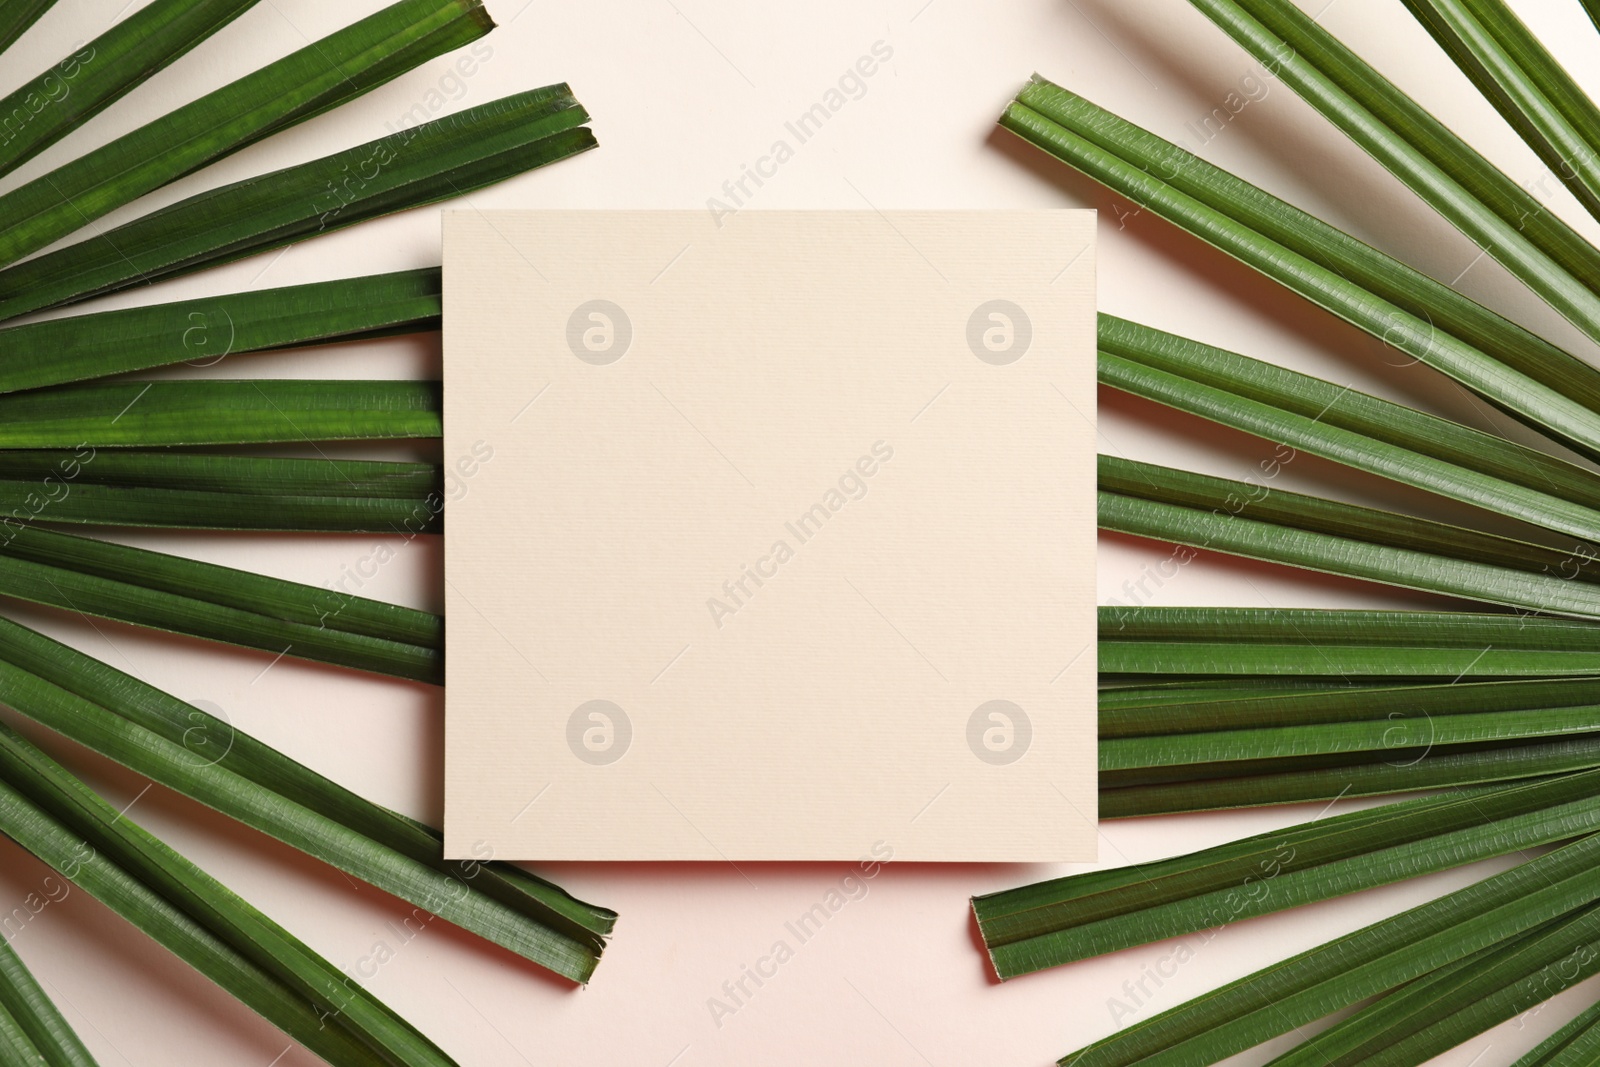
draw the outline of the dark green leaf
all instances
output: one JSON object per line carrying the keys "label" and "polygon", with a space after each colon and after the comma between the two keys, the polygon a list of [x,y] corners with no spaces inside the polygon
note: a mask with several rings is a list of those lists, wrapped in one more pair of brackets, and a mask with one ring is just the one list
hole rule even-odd
{"label": "dark green leaf", "polygon": [[1600,1002],[1596,1002],[1515,1062],[1514,1067],[1575,1067],[1593,1063],[1600,1054]]}
{"label": "dark green leaf", "polygon": [[505,97],[329,156],[201,193],[111,230],[0,271],[0,319],[174,276],[283,246],[395,212],[456,197],[596,146],[592,133],[581,125],[589,117],[563,84]]}
{"label": "dark green leaf", "polygon": [[[1098,814],[1105,819],[1334,800],[1340,798],[1396,794],[1443,787],[1496,782],[1600,767],[1600,738],[1586,737],[1568,740],[1485,748],[1463,753],[1438,754],[1424,749],[1394,751],[1363,763],[1331,765],[1326,757],[1275,760],[1228,768],[1239,777],[1213,777],[1204,772],[1190,773],[1186,779],[1137,784],[1111,775],[1102,775]],[[1142,771],[1141,778],[1154,777]]]}
{"label": "dark green leaf", "polygon": [[[66,1020],[11,946],[8,939],[0,939],[0,1012],[12,1022],[14,1040],[19,1035],[35,1052],[46,1067],[95,1067],[95,1061]],[[0,1049],[5,1049],[6,1039],[0,1036]]]}
{"label": "dark green leaf", "polygon": [[[1478,89],[1592,215],[1600,216],[1600,110],[1502,0],[1404,0],[1411,11]],[[1539,217],[1550,216],[1550,211],[1537,210]]]}
{"label": "dark green leaf", "polygon": [[295,531],[374,531],[409,537],[440,531],[444,500],[441,470],[431,464],[217,455],[187,452],[85,451],[0,451],[0,515],[21,521],[37,520],[104,525]]}
{"label": "dark green leaf", "polygon": [[328,1026],[320,1010],[107,858],[5,781],[0,778],[0,831],[256,1012],[317,1055],[339,1067],[394,1067],[339,1026]]}
{"label": "dark green leaf", "polygon": [[1600,893],[1600,837],[1594,835],[1271,966],[1171,1010],[1140,1021],[1059,1061],[1079,1067],[1173,1067],[1212,1063],[1407,982],[1593,902]]}
{"label": "dark green leaf", "polygon": [[298,993],[328,1022],[347,1031],[391,1062],[446,1067],[454,1063],[441,1050],[353,980],[209,875],[139,827],[14,731],[0,724],[0,778],[77,836],[96,854],[158,894],[242,956]]}
{"label": "dark green leaf", "polygon": [[316,587],[85,537],[57,533],[37,527],[0,523],[0,595],[190,636],[423,681],[442,681],[442,620],[436,615],[355,596],[341,589]]}
{"label": "dark green leaf", "polygon": [[1512,712],[1527,709],[1555,709],[1600,704],[1600,679],[1570,678],[1379,687],[1352,687],[1259,694],[1249,691],[1194,694],[1158,700],[1107,702],[1104,692],[1100,697],[1099,726],[1101,741],[1108,739],[1361,721],[1387,716],[1410,718],[1489,712]]}
{"label": "dark green leaf", "polygon": [[1302,1043],[1273,1062],[1280,1067],[1413,1067],[1506,1020],[1521,1014],[1600,971],[1600,908],[1589,904],[1545,926],[1507,940],[1480,957],[1445,968],[1385,996]]}
{"label": "dark green leaf", "polygon": [[[263,138],[351,100],[434,57],[479,38],[494,25],[478,0],[402,0],[8,192],[0,198],[0,265],[11,264],[141,196]],[[108,250],[123,242],[107,234],[96,241]]]}
{"label": "dark green leaf", "polygon": [[1532,783],[1483,788],[1359,812],[1218,847],[1162,863],[1069,877],[975,900],[973,905],[995,969],[1002,978],[1217,926],[1564,839],[1582,833],[1600,811],[1600,771]]}
{"label": "dark green leaf", "polygon": [[41,15],[53,6],[56,0],[0,0],[0,53],[4,53]]}
{"label": "dark green leaf", "polygon": [[616,920],[615,912],[579,901],[557,887],[505,863],[444,860],[442,837],[436,830],[371,803],[206,712],[84,654],[29,629],[0,621],[0,657],[68,692],[103,707],[189,751],[196,759],[211,762],[295,803],[340,822],[343,826],[415,861],[471,882],[472,887],[585,944],[598,956]]}
{"label": "dark green leaf", "polygon": [[1575,543],[1564,549],[1483,532],[1423,518],[1271,488],[1262,481],[1231,480],[1103,455],[1098,457],[1099,488],[1127,496],[1208,510],[1217,514],[1255,520],[1382,545],[1586,583],[1600,582],[1600,566],[1593,546]]}
{"label": "dark green leaf", "polygon": [[196,758],[195,752],[7,661],[0,661],[0,689],[10,707],[55,731],[158,782],[450,922],[575,981],[587,981],[598,959],[590,938],[579,939],[528,918],[523,912],[486,894],[471,892],[468,874],[442,872],[436,865],[418,862],[352,830],[330,816],[310,810],[235,773],[220,764]]}
{"label": "dark green leaf", "polygon": [[1592,286],[1600,274],[1600,253],[1564,226],[1556,216],[1465,144],[1332,38],[1316,21],[1285,0],[1190,0],[1259,61],[1273,64],[1274,73],[1429,205],[1592,339],[1600,340],[1600,297]]}
{"label": "dark green leaf", "polygon": [[153,0],[86,45],[81,45],[0,101],[0,175],[6,174],[49,147],[251,7],[258,0]]}
{"label": "dark green leaf", "polygon": [[1127,321],[1102,317],[1098,375],[1101,383],[1282,445],[1277,463],[1289,462],[1298,449],[1386,478],[1590,541],[1600,541],[1600,478],[1591,471],[1440,418],[1432,417],[1334,384]]}
{"label": "dark green leaf", "polygon": [[1002,116],[1000,124],[1149,210],[1183,228],[1400,351],[1451,376],[1499,406],[1592,456],[1600,456],[1600,372],[1441,284],[1142,129],[1053,84],[1036,77]]}
{"label": "dark green leaf", "polygon": [[437,329],[440,316],[440,272],[436,267],[419,270],[192,299],[163,304],[68,317],[0,331],[0,394],[185,363],[209,367],[228,357],[277,348],[310,345],[385,334]]}
{"label": "dark green leaf", "polygon": [[1102,490],[1098,495],[1098,522],[1104,529],[1333,574],[1513,607],[1600,619],[1600,592],[1587,583],[1446,557],[1354,538],[1334,536],[1236,516],[1227,495],[1215,496],[1210,507],[1178,506]]}
{"label": "dark green leaf", "polygon": [[299,443],[345,439],[438,438],[441,434],[441,400],[438,382],[403,380],[195,380],[91,382],[0,396],[0,449],[55,449]]}

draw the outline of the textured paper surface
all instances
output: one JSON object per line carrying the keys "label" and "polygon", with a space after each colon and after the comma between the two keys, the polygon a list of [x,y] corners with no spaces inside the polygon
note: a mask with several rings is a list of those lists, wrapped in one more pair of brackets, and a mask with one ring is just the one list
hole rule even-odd
{"label": "textured paper surface", "polygon": [[1094,452],[1094,217],[1092,212],[744,212],[719,228],[707,212],[449,212],[445,214],[445,406],[447,635],[446,850],[449,856],[539,860],[844,860],[888,852],[897,861],[1063,861],[1095,858]]}

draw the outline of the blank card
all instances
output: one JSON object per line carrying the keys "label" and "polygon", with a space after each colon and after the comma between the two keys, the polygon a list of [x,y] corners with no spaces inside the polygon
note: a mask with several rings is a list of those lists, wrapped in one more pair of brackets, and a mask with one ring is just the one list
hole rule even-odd
{"label": "blank card", "polygon": [[466,211],[444,214],[444,302],[447,647],[446,850],[449,857],[521,860],[851,860],[887,852],[897,861],[1066,861],[1096,856],[1094,529],[1094,213],[1077,211],[745,212],[718,220],[705,211]]}

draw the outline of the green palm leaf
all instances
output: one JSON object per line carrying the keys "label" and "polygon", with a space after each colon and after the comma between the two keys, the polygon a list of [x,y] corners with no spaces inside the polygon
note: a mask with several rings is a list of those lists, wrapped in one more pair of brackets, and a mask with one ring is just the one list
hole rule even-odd
{"label": "green palm leaf", "polygon": [[1393,712],[1374,715],[1369,721],[1203,732],[1121,739],[1102,739],[1099,746],[1099,764],[1101,771],[1267,759],[1323,754],[1369,752],[1389,753],[1398,748],[1428,747],[1434,751],[1461,744],[1484,744],[1534,738],[1593,733],[1600,734],[1600,705],[1579,706],[1492,713],[1464,712],[1436,719]]}
{"label": "green palm leaf", "polygon": [[48,1067],[96,1067],[94,1059],[7,940],[0,939],[0,1050],[8,1051],[8,1063],[41,1063]]}
{"label": "green palm leaf", "polygon": [[1099,731],[1102,741],[1127,738],[1357,722],[1381,715],[1424,717],[1493,712],[1542,711],[1600,704],[1600,679],[1542,679],[1380,687],[1368,686],[1302,690],[1259,695],[1250,692],[1141,702],[1109,702],[1102,691],[1099,709]]}
{"label": "green palm leaf", "polygon": [[1493,647],[1523,649],[1600,652],[1600,627],[1588,621],[1521,615],[1406,611],[1207,607],[1101,607],[1098,612],[1100,636],[1105,639],[1135,639],[1165,641],[1214,641],[1220,631],[1233,640],[1351,645],[1388,644],[1470,648]]}
{"label": "green palm leaf", "polygon": [[1600,839],[1592,835],[1506,871],[1249,975],[1168,1011],[1136,1023],[1059,1061],[1079,1067],[1168,1067],[1212,1063],[1448,965],[1593,902],[1600,888],[1594,873],[1600,863]]}
{"label": "green palm leaf", "polygon": [[345,439],[438,438],[442,433],[439,383],[413,380],[371,381],[273,380],[171,380],[148,382],[91,382],[0,396],[0,449],[39,449],[189,446],[312,442]]}
{"label": "green palm leaf", "polygon": [[[1098,346],[1102,354],[1182,378],[1377,442],[1371,449],[1374,457],[1388,457],[1390,448],[1421,455],[1503,481],[1539,490],[1592,509],[1600,508],[1600,476],[1590,469],[1552,457],[1538,450],[1330,382],[1106,314],[1099,315]],[[1368,468],[1382,460],[1367,459]]]}
{"label": "green palm leaf", "polygon": [[1318,111],[1450,222],[1588,336],[1600,341],[1600,298],[1588,280],[1600,277],[1600,251],[1587,244],[1534,199],[1400,93],[1319,27],[1314,20],[1284,0],[1190,0],[1259,61],[1274,63],[1276,73]]}
{"label": "green palm leaf", "polygon": [[1584,831],[1600,809],[1600,772],[1588,772],[1538,783],[1482,788],[1350,814],[1159,863],[1076,876],[974,899],[974,910],[996,972],[1004,978],[1309,903],[1571,837]]}
{"label": "green palm leaf", "polygon": [[353,980],[213,878],[129,820],[16,732],[0,725],[0,777],[78,836],[93,852],[165,898],[196,923],[293,990],[333,1022],[392,1062],[443,1067],[454,1063],[441,1050]]}
{"label": "green palm leaf", "polygon": [[55,143],[251,7],[258,0],[153,0],[89,42],[0,100],[0,116],[26,116],[19,129],[0,144],[0,176],[11,171]]}
{"label": "green palm leaf", "polygon": [[339,1025],[329,1025],[325,1012],[221,939],[154,890],[85,844],[85,840],[4,780],[0,778],[0,831],[216,984],[318,1056],[337,1067],[396,1067]]}
{"label": "green palm leaf", "polygon": [[394,212],[455,197],[592,148],[596,142],[584,123],[589,117],[563,84],[498,99],[322,158],[201,193],[86,240],[0,270],[0,319],[186,273],[277,248]]}
{"label": "green palm leaf", "polygon": [[578,900],[559,888],[504,862],[444,861],[442,837],[437,830],[371,803],[215,717],[104,663],[27,628],[0,620],[0,658],[77,696],[105,708],[189,751],[196,760],[217,764],[260,788],[335,820],[353,832],[448,875],[469,880],[473,887],[534,920],[559,930],[588,945],[597,956],[616,921],[616,913]]}
{"label": "green palm leaf", "polygon": [[1002,116],[1001,125],[1086,174],[1411,357],[1442,371],[1507,411],[1594,457],[1600,453],[1600,372],[1439,283],[1144,130],[1045,80],[1034,78]]}
{"label": "green palm leaf", "polygon": [[1179,506],[1102,490],[1098,495],[1098,522],[1103,529],[1327,573],[1531,610],[1600,619],[1600,598],[1588,583],[1473,562],[1347,537],[1336,536],[1230,515],[1228,495],[1217,496],[1208,507]]}
{"label": "green palm leaf", "polygon": [[1112,772],[1100,776],[1099,815],[1106,819],[1326,801],[1345,798],[1392,795],[1431,789],[1501,782],[1600,767],[1600,738],[1586,736],[1578,739],[1483,748],[1465,752],[1436,753],[1426,748],[1393,750],[1358,762],[1339,763],[1326,757],[1289,758],[1229,765],[1226,770],[1191,766],[1162,769],[1179,774],[1157,774],[1146,769],[1128,776]]}
{"label": "green palm leaf", "polygon": [[472,892],[468,878],[410,858],[344,826],[336,820],[264,789],[221,765],[196,759],[193,751],[7,661],[0,661],[0,683],[7,705],[37,722],[156,781],[416,906],[577,982],[587,981],[599,957],[591,937],[581,937],[529,919],[523,912],[486,894]]}
{"label": "green palm leaf", "polygon": [[0,0],[0,54],[7,49],[45,12],[54,5],[55,0]]}
{"label": "green palm leaf", "polygon": [[[1600,482],[1590,471],[1557,461],[1443,420],[1416,415],[1410,420],[1387,409],[1399,406],[1224,351],[1118,320],[1111,327],[1133,339],[1131,359],[1102,348],[1097,363],[1100,383],[1247,433],[1408,485],[1593,542],[1600,542],[1600,510],[1572,498],[1595,501]],[[1466,465],[1435,457],[1438,451],[1467,461]],[[1514,476],[1510,479],[1481,472],[1485,466]],[[1323,405],[1314,411],[1303,400],[1308,394]],[[1407,446],[1432,440],[1424,452]],[[1344,404],[1356,414],[1343,418]],[[1387,417],[1388,431],[1377,427]]]}
{"label": "green palm leaf", "polygon": [[1406,5],[1480,91],[1593,216],[1600,217],[1600,160],[1595,157],[1600,144],[1600,110],[1509,8],[1499,0],[1404,0]]}
{"label": "green palm leaf", "polygon": [[437,329],[440,315],[440,273],[437,267],[404,272],[315,283],[255,292],[236,293],[64,318],[0,330],[0,394],[185,363],[208,366],[234,355],[388,334]]}
{"label": "green palm leaf", "polygon": [[88,451],[0,451],[0,522],[42,520],[58,523],[247,530],[381,532],[412,536],[441,530],[444,493],[441,470],[433,464],[219,455],[185,452],[121,450],[100,452]]}
{"label": "green palm leaf", "polygon": [[1600,971],[1600,907],[1589,905],[1545,926],[1506,941],[1483,955],[1445,968],[1385,996],[1272,1061],[1278,1067],[1354,1067],[1357,1063],[1378,1067],[1407,1067],[1422,1063],[1505,1020],[1514,1017]]}
{"label": "green palm leaf", "polygon": [[1513,1067],[1577,1067],[1594,1062],[1600,1054],[1600,1001],[1585,1010],[1517,1061]]}
{"label": "green palm leaf", "polygon": [[0,197],[0,265],[10,264],[141,196],[278,131],[349,101],[434,57],[479,38],[494,26],[478,0],[402,0],[13,190]]}
{"label": "green palm leaf", "polygon": [[1429,554],[1584,582],[1600,582],[1600,566],[1588,546],[1581,545],[1565,550],[1393,512],[1271,488],[1260,481],[1248,482],[1207,476],[1102,454],[1098,458],[1099,487],[1104,491],[1176,505],[1206,509],[1221,514]]}
{"label": "green palm leaf", "polygon": [[95,539],[57,533],[33,526],[0,528],[0,594],[83,614],[261,650],[276,655],[315,660],[437,684],[442,678],[442,620],[436,615],[354,596],[340,589],[316,587]]}

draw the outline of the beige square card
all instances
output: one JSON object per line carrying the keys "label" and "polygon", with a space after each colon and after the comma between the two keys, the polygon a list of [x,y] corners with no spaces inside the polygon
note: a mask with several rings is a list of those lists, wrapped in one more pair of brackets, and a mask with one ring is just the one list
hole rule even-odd
{"label": "beige square card", "polygon": [[1094,859],[1096,834],[1094,533],[1094,213],[1047,211],[745,212],[719,222],[708,212],[600,211],[445,213],[445,459],[447,470],[447,853],[534,860],[772,860],[1051,861]]}

